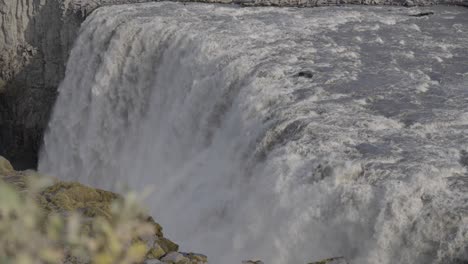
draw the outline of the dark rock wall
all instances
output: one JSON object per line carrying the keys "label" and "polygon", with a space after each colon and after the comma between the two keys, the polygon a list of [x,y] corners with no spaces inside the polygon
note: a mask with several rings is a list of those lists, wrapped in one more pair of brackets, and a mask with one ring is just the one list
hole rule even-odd
{"label": "dark rock wall", "polygon": [[68,8],[68,1],[58,0],[0,0],[0,111],[0,154],[12,160],[15,166],[20,169],[35,167],[37,160],[37,155],[45,128],[57,94],[57,88],[65,73],[65,65],[68,55],[83,19],[81,15]]}

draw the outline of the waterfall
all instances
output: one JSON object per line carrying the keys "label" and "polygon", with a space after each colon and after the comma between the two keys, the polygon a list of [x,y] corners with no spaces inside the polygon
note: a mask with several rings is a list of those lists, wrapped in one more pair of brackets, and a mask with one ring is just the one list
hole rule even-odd
{"label": "waterfall", "polygon": [[327,257],[344,256],[352,263],[453,263],[468,259],[468,153],[467,131],[468,127],[468,53],[468,10],[454,7],[432,7],[436,14],[428,18],[409,17],[410,9],[381,7],[329,7],[310,9],[284,8],[240,8],[232,6],[172,3],[154,3],[103,7],[92,13],[83,24],[68,63],[66,72],[44,141],[38,170],[58,177],[116,191],[153,189],[145,203],[170,239],[181,242],[182,250],[207,253],[211,264],[239,263],[243,259],[259,258],[270,264],[305,263]]}

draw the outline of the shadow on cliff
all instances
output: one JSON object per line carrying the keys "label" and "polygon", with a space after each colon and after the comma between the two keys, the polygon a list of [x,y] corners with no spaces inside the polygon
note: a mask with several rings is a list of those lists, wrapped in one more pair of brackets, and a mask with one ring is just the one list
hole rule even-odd
{"label": "shadow on cliff", "polygon": [[25,32],[25,45],[16,47],[17,56],[28,59],[28,63],[7,82],[4,92],[0,94],[0,154],[11,160],[15,168],[20,170],[37,167],[38,155],[51,112],[57,96],[57,89],[64,76],[67,59],[83,19],[80,14],[70,13],[65,13],[62,0],[48,0],[44,5],[40,5],[39,1],[33,1],[33,8],[35,15],[30,19]]}

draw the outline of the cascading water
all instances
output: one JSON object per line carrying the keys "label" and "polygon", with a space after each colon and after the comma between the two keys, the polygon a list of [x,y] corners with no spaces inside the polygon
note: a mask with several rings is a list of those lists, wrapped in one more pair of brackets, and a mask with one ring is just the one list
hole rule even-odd
{"label": "cascading water", "polygon": [[304,9],[246,8],[212,5],[168,3],[100,7],[84,23],[70,58],[66,73],[45,140],[40,160],[40,171],[115,191],[124,186],[139,191],[152,184],[154,191],[146,203],[157,220],[164,226],[167,236],[181,243],[182,249],[206,253],[213,264],[238,263],[243,259],[259,258],[270,264],[295,264],[327,257],[345,256],[353,263],[454,263],[468,259],[468,56],[468,9],[433,6],[435,16],[418,18],[407,15],[420,9],[352,7]]}

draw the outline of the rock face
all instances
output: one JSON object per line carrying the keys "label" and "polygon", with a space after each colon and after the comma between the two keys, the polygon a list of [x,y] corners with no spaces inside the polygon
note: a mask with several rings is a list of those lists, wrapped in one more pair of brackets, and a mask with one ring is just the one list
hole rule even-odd
{"label": "rock face", "polygon": [[[36,199],[39,207],[47,212],[60,214],[67,218],[70,212],[78,212],[89,221],[98,217],[105,218],[109,223],[113,221],[111,209],[113,202],[119,199],[124,199],[119,195],[111,192],[93,188],[78,183],[70,182],[62,182],[51,179],[53,183],[39,192]],[[207,263],[207,257],[201,254],[177,252],[180,246],[163,236],[162,228],[151,216],[138,214],[139,223],[148,223],[152,228],[151,235],[140,238],[146,246],[146,263],[201,264]],[[8,184],[21,193],[28,192],[28,179],[32,177],[47,177],[32,171],[15,171],[8,160],[0,156],[0,180]],[[75,264],[82,263],[72,258],[68,258],[66,263]]]}
{"label": "rock face", "polygon": [[[65,66],[68,56],[78,32],[80,25],[88,14],[100,6],[130,3],[150,2],[150,0],[4,0],[0,2],[0,149],[0,153],[8,157],[19,168],[35,167],[37,163],[37,157],[44,131],[57,95],[57,88],[65,73]],[[467,5],[468,0],[195,0],[195,2],[224,3],[252,6],[299,6],[303,7],[346,4],[415,5],[448,4]]]}
{"label": "rock face", "polygon": [[75,13],[69,7],[71,1],[55,0],[6,0],[0,2],[0,112],[0,153],[8,153],[8,156],[18,168],[30,167],[36,163],[37,154],[43,133],[49,118],[49,114],[55,101],[57,88],[64,75],[66,61],[83,18],[79,13]]}

